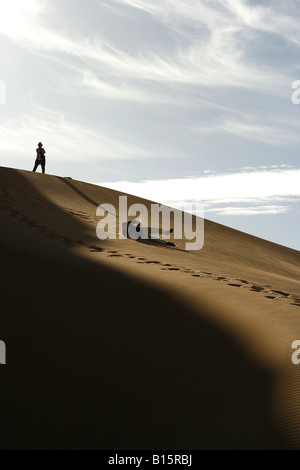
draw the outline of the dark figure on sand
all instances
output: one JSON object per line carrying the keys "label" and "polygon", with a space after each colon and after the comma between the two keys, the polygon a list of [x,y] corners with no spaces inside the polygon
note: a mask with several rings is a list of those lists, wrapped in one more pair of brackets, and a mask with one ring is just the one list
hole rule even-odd
{"label": "dark figure on sand", "polygon": [[33,170],[34,173],[40,164],[42,168],[42,173],[45,173],[45,155],[46,151],[43,147],[42,141],[38,143],[38,147],[36,150],[36,154],[37,154],[34,167]]}
{"label": "dark figure on sand", "polygon": [[155,232],[159,235],[160,234],[164,233],[168,235],[173,232],[173,229],[168,230],[164,230],[160,228],[155,229],[151,227],[147,227],[143,226],[139,220],[134,220],[132,221],[124,222],[122,227],[124,236],[131,238],[130,233],[130,226],[134,226],[134,231],[139,235],[137,239],[140,240],[149,240],[152,242],[164,245],[170,246],[174,246],[176,245],[172,242],[160,239],[159,236],[157,237],[153,236],[153,232]]}

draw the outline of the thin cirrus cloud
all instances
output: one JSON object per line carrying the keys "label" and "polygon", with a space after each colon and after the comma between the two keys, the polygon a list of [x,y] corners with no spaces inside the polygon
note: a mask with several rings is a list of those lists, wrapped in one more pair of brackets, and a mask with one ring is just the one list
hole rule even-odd
{"label": "thin cirrus cloud", "polygon": [[[151,44],[135,55],[117,47],[106,38],[98,34],[87,37],[68,33],[64,30],[56,30],[48,28],[45,14],[50,4],[45,0],[29,0],[26,9],[22,0],[11,0],[6,6],[0,5],[0,32],[10,37],[22,47],[41,55],[47,60],[58,62],[63,57],[64,68],[69,69],[69,73],[52,72],[63,94],[91,95],[101,99],[150,103],[178,104],[190,107],[217,106],[213,89],[232,88],[264,91],[269,94],[282,95],[289,80],[282,71],[274,73],[274,68],[247,60],[247,52],[252,40],[251,30],[266,32],[270,30],[287,38],[295,30],[293,37],[296,42],[296,31],[294,27],[287,29],[286,18],[279,18],[274,8],[258,6],[250,7],[242,1],[232,2],[228,0],[222,3],[218,1],[209,3],[192,0],[183,3],[176,0],[149,1],[143,0],[112,0],[112,4],[119,5],[120,11],[126,5],[136,9],[140,9],[153,16],[171,30],[179,34],[184,33],[184,43],[175,37],[173,42],[174,46],[169,50],[162,45],[161,53],[151,51]],[[227,116],[222,122],[213,120],[205,127],[201,127],[200,132],[220,131],[248,139],[255,135],[258,141],[270,144],[278,142],[280,133],[278,129],[249,123],[240,124]],[[239,106],[239,100],[234,98],[229,107],[228,113],[234,113]],[[295,140],[295,134],[291,133],[290,142]],[[272,133],[277,136],[275,140],[270,137]],[[75,60],[82,64],[75,65]],[[288,17],[291,21],[293,26],[294,20]]]}
{"label": "thin cirrus cloud", "polygon": [[208,124],[202,125],[193,129],[196,132],[204,134],[215,134],[219,133],[230,134],[238,137],[265,143],[269,145],[278,146],[289,146],[300,142],[299,132],[297,124],[299,124],[294,120],[281,120],[273,116],[265,116],[264,120],[259,119],[255,116],[248,115],[244,113],[240,118],[226,116],[215,119]]}
{"label": "thin cirrus cloud", "polygon": [[[284,6],[280,0],[276,0],[261,2],[251,5],[244,0],[217,0],[213,2],[204,2],[200,0],[187,0],[183,2],[180,0],[161,0],[157,1],[149,0],[111,0],[119,4],[126,4],[131,7],[142,10],[152,15],[171,28],[177,31],[181,31],[182,19],[186,22],[198,23],[204,23],[212,30],[218,26],[222,25],[227,26],[233,24],[233,19],[236,26],[245,26],[255,31],[259,31],[276,34],[296,44],[300,44],[300,35],[297,18],[294,15],[294,9],[298,6],[293,2],[287,2]],[[179,18],[181,21],[174,21]]]}
{"label": "thin cirrus cloud", "polygon": [[41,140],[46,141],[48,154],[51,155],[51,161],[82,161],[102,159],[129,158],[131,159],[143,157],[147,158],[152,154],[141,145],[137,145],[125,136],[116,135],[114,129],[107,128],[99,130],[90,126],[86,126],[67,117],[62,113],[41,107],[31,98],[27,103],[27,108],[31,110],[30,114],[22,113],[17,117],[12,117],[5,120],[4,124],[0,124],[1,146],[2,151],[7,154],[24,156],[32,154],[32,150],[36,144],[37,136]]}
{"label": "thin cirrus cloud", "polygon": [[292,208],[293,204],[300,201],[300,188],[299,184],[300,174],[300,169],[292,168],[283,167],[246,170],[242,169],[233,173],[219,174],[211,174],[196,177],[137,182],[122,181],[101,183],[102,186],[136,195],[181,209],[190,207],[196,203],[205,205],[206,212],[212,212],[225,215],[249,215],[286,213]]}
{"label": "thin cirrus cloud", "polygon": [[[199,24],[187,35],[184,47],[175,39],[173,50],[162,50],[161,54],[152,52],[150,43],[148,49],[135,56],[116,47],[109,41],[98,34],[90,37],[73,37],[65,31],[54,30],[46,27],[44,12],[46,8],[47,2],[31,0],[29,10],[20,9],[17,23],[18,27],[7,27],[12,22],[9,15],[13,10],[8,10],[0,22],[0,31],[11,38],[22,46],[26,47],[32,51],[48,53],[51,59],[51,52],[65,54],[70,57],[76,57],[82,61],[89,61],[95,70],[103,70],[123,77],[150,81],[199,85],[258,88],[275,92],[274,74],[272,68],[261,65],[257,66],[247,61],[245,56],[247,45],[251,40],[247,35],[241,35],[242,25],[233,23],[233,14],[226,10],[217,2],[213,7],[209,7],[201,2],[188,3],[180,6],[179,2],[174,2],[174,11],[179,14],[183,11],[188,11],[204,25],[204,34],[197,35]],[[171,2],[166,1],[159,6],[157,1],[151,6],[150,2],[123,1],[127,4],[162,16],[171,15]],[[277,85],[285,83],[286,77],[277,71],[276,80]],[[20,5],[20,0],[11,0],[12,5]],[[178,21],[173,21],[173,26],[178,28]],[[272,81],[274,86],[269,87]]]}
{"label": "thin cirrus cloud", "polygon": [[[159,88],[158,84],[151,89],[138,83],[118,82],[116,79],[113,85],[111,80],[109,81],[104,79],[100,79],[97,75],[90,70],[87,69],[81,72],[82,77],[77,81],[77,85],[73,80],[73,91],[77,94],[82,93],[82,87],[84,87],[84,92],[92,94],[99,97],[116,101],[118,100],[125,101],[132,101],[142,103],[151,103],[156,102],[169,104],[173,103],[182,104],[184,103],[178,98],[178,99],[171,98],[166,91],[166,87]],[[64,85],[70,90],[70,81]]]}
{"label": "thin cirrus cloud", "polygon": [[63,76],[56,76],[55,80],[63,94],[76,97],[77,96],[94,97],[102,100],[109,100],[120,103],[125,102],[132,102],[141,105],[151,105],[155,104],[172,105],[176,105],[187,108],[196,108],[203,107],[217,109],[225,109],[221,104],[215,103],[207,96],[201,96],[200,92],[196,101],[194,95],[185,91],[177,89],[177,92],[170,93],[167,83],[163,83],[155,82],[151,87],[135,78],[130,81],[111,76],[108,79],[107,75],[104,77],[98,76],[95,72],[88,68],[84,69],[73,66],[69,68],[72,70],[72,78],[70,74]]}
{"label": "thin cirrus cloud", "polygon": [[118,100],[141,101],[151,101],[151,95],[149,92],[148,96],[144,91],[140,91],[137,87],[131,87],[124,85],[113,85],[104,80],[99,79],[93,72],[89,70],[85,70],[83,73],[83,79],[79,86],[83,85],[85,89],[98,96],[102,96],[109,99]]}
{"label": "thin cirrus cloud", "polygon": [[[298,129],[292,124],[285,125],[269,113],[262,121],[241,109],[239,97],[233,94],[240,88],[284,96],[290,80],[284,73],[283,67],[276,68],[259,63],[252,57],[248,60],[251,43],[263,39],[256,35],[271,33],[296,44],[300,37],[292,13],[283,7],[279,10],[277,1],[251,6],[242,0],[231,0],[208,2],[189,0],[183,2],[176,0],[113,0],[108,4],[97,2],[105,9],[114,4],[121,10],[126,6],[136,10],[142,10],[164,24],[165,28],[175,34],[172,48],[163,44],[159,53],[152,50],[150,43],[134,54],[119,48],[106,38],[94,33],[89,38],[71,31],[51,29],[48,25],[46,12],[51,5],[59,11],[59,3],[42,0],[13,0],[0,4],[0,32],[32,52],[40,54],[47,60],[63,63],[65,70],[51,69],[62,94],[80,94],[86,97],[90,94],[100,99],[141,103],[181,104],[191,108],[220,108],[222,115],[208,117],[203,124],[185,127],[203,134],[214,133],[223,133],[272,145],[299,144]],[[83,124],[80,133],[96,143],[101,139],[89,135],[95,133],[94,129],[87,130]],[[233,89],[230,102],[226,102],[228,87]],[[119,154],[125,155],[119,144],[106,146],[120,149]],[[107,139],[104,135],[100,145],[105,149]],[[66,132],[69,128],[60,120]],[[225,90],[224,99],[219,90]],[[146,153],[140,148],[140,155]]]}

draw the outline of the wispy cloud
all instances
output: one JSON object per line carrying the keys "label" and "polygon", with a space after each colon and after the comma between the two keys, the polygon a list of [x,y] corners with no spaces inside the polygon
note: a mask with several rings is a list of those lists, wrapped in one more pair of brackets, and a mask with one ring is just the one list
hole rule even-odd
{"label": "wispy cloud", "polygon": [[225,116],[214,119],[210,122],[193,129],[195,132],[216,134],[221,133],[230,134],[242,138],[276,146],[281,145],[293,145],[300,142],[298,123],[294,120],[289,120],[281,119],[276,116],[272,116],[265,113],[263,119],[262,117],[252,116],[245,113],[238,118],[231,116]]}
{"label": "wispy cloud", "polygon": [[282,2],[279,0],[268,2],[264,5],[260,4],[251,6],[244,0],[225,0],[226,8],[234,14],[243,24],[252,28],[252,29],[271,33],[281,36],[286,40],[290,41],[299,45],[300,43],[300,35],[297,18],[294,15],[297,10],[298,6],[293,2],[288,2],[283,6]]}
{"label": "wispy cloud", "polygon": [[[93,96],[97,98],[123,102],[129,101],[146,104],[151,103],[177,104],[183,106],[188,100],[183,100],[179,97],[175,98],[170,97],[165,86],[157,83],[150,88],[146,84],[142,84],[137,80],[130,81],[117,77],[109,76],[102,77],[88,68],[84,69],[72,66],[72,75],[60,76],[55,77],[55,81],[66,95],[79,96]],[[206,104],[207,106],[212,104]]]}
{"label": "wispy cloud", "polygon": [[[253,89],[260,88],[275,94],[279,84],[285,83],[286,77],[277,71],[275,82],[272,68],[261,64],[257,65],[251,61],[247,61],[247,48],[250,38],[241,31],[245,22],[244,13],[240,23],[233,22],[233,8],[230,1],[226,9],[217,2],[208,3],[193,0],[186,3],[167,0],[160,2],[124,0],[127,4],[147,11],[166,21],[169,17],[173,27],[178,29],[181,20],[192,18],[195,29],[191,29],[184,43],[174,40],[173,50],[165,50],[158,54],[152,51],[150,45],[136,56],[118,48],[105,38],[98,34],[93,37],[73,37],[66,32],[49,29],[44,23],[44,17],[38,18],[42,10],[37,7],[38,3],[32,0],[32,8],[20,14],[18,28],[8,28],[3,20],[0,24],[0,31],[31,51],[43,51],[51,55],[51,51],[76,57],[82,61],[87,61],[96,69],[112,73],[127,78],[159,82],[176,83],[197,85],[237,87]],[[110,89],[108,84],[98,83],[98,87],[108,87],[108,94]],[[171,21],[176,13],[176,21]],[[89,81],[94,87],[94,80]]]}
{"label": "wispy cloud", "polygon": [[124,181],[112,183],[106,182],[101,185],[159,202],[178,208],[189,206],[194,203],[205,204],[206,212],[213,212],[226,215],[239,215],[272,214],[288,212],[295,202],[300,202],[300,169],[287,169],[273,166],[267,169],[243,170],[232,173],[206,175],[181,179],[146,181],[137,183]]}
{"label": "wispy cloud", "polygon": [[47,152],[53,161],[83,161],[105,159],[131,159],[151,156],[151,152],[126,138],[116,134],[113,128],[109,129],[108,127],[99,129],[78,123],[67,117],[62,113],[56,112],[40,106],[31,98],[28,102],[27,108],[30,109],[30,114],[25,114],[21,113],[17,118],[5,118],[0,125],[0,149],[2,153],[6,153],[23,156],[26,155],[33,155],[37,140],[42,140],[47,148]]}
{"label": "wispy cloud", "polygon": [[[299,144],[299,131],[291,119],[284,122],[284,117],[274,115],[269,111],[245,110],[247,103],[241,105],[239,91],[246,89],[252,93],[262,91],[266,94],[281,96],[286,96],[290,83],[282,68],[266,65],[254,57],[252,44],[260,45],[262,39],[258,34],[273,33],[296,45],[300,36],[292,13],[286,8],[279,9],[278,1],[250,5],[243,0],[230,0],[206,2],[198,0],[159,0],[112,0],[108,3],[98,2],[104,9],[116,5],[120,11],[125,7],[143,11],[165,26],[174,39],[171,46],[162,43],[161,50],[153,52],[150,43],[133,53],[119,47],[99,33],[86,36],[63,30],[56,30],[47,25],[47,12],[49,6],[59,14],[59,3],[46,0],[12,0],[7,3],[0,4],[0,32],[27,49],[41,55],[46,60],[59,62],[60,67],[51,73],[57,75],[55,82],[62,93],[121,102],[177,104],[192,108],[213,110],[210,114],[199,120],[192,129],[203,134],[220,133],[273,145],[286,145]],[[77,132],[91,142],[100,144],[106,156],[114,151],[119,155],[121,147],[103,134],[99,137],[83,127]],[[66,133],[68,129],[62,119],[57,120]],[[61,67],[69,70],[61,74]],[[9,122],[7,132],[14,124]],[[185,128],[192,128],[187,122]],[[23,129],[27,126],[25,118]]]}
{"label": "wispy cloud", "polygon": [[158,1],[148,0],[113,0],[113,2],[120,4],[126,4],[131,7],[142,10],[152,15],[169,27],[179,31],[182,24],[186,22],[196,24],[206,24],[209,28],[213,29],[221,25],[230,25],[234,24],[246,27],[255,31],[269,32],[281,36],[285,39],[298,44],[300,43],[300,35],[297,18],[295,16],[298,6],[295,2],[286,2],[285,5],[279,0],[268,1],[250,4],[244,0],[217,0],[209,2],[198,0],[187,0],[183,2],[180,0],[162,0]]}
{"label": "wispy cloud", "polygon": [[119,100],[139,101],[150,100],[152,95],[147,96],[145,92],[139,91],[138,87],[132,87],[125,85],[127,84],[120,85],[120,83],[112,84],[104,80],[99,79],[94,73],[86,69],[83,73],[83,79],[82,84],[85,88],[98,96],[102,96],[110,99]]}

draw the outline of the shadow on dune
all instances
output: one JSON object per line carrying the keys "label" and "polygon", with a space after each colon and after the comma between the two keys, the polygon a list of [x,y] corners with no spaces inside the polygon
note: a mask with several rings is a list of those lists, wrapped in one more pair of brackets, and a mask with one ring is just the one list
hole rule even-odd
{"label": "shadow on dune", "polygon": [[56,176],[61,182],[65,184],[78,194],[78,195],[84,199],[89,203],[97,207],[99,206],[99,202],[97,202],[92,199],[83,192],[80,190],[68,179],[58,176]]}
{"label": "shadow on dune", "polygon": [[[273,388],[273,371],[265,369],[255,362],[232,335],[201,317],[201,309],[196,313],[184,304],[159,289],[128,277],[115,270],[80,258],[63,248],[49,254],[50,244],[46,238],[29,253],[30,237],[28,233],[23,246],[18,246],[18,252],[1,237],[1,268],[5,278],[1,300],[1,337],[7,344],[7,365],[1,367],[0,448],[5,449],[247,449],[258,448],[268,441],[273,449],[283,445],[274,429],[269,411],[269,405]],[[14,224],[5,219],[9,229],[14,230]]]}
{"label": "shadow on dune", "polygon": [[[78,215],[83,217],[75,217],[70,209],[62,210],[62,207],[54,202],[56,196],[60,197],[65,193],[65,201],[70,201],[70,206],[79,207],[82,200],[95,207],[92,210],[96,212],[97,202],[91,199],[66,179],[59,177],[48,175],[30,174],[30,172],[24,172],[0,167],[0,208],[3,212],[3,215],[9,217],[16,222],[21,223],[21,230],[26,228],[30,230],[32,234],[38,235],[37,244],[41,237],[51,239],[68,246],[83,245],[94,248],[95,243],[98,248],[105,245],[105,241],[100,241],[96,236],[96,229],[91,236],[91,230],[87,228],[86,221],[81,210]],[[49,190],[49,199],[39,192],[36,186],[30,183],[30,175],[45,189],[45,193]],[[18,249],[20,243],[16,240],[15,248]],[[14,232],[11,233],[12,237],[14,237]],[[56,190],[60,194],[55,194]]]}

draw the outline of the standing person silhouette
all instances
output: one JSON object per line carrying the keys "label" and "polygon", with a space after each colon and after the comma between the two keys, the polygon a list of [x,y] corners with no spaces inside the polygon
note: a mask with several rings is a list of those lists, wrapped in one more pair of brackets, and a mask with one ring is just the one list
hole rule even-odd
{"label": "standing person silhouette", "polygon": [[38,143],[38,147],[36,150],[37,155],[36,157],[35,164],[33,170],[34,173],[40,164],[42,168],[42,173],[45,173],[45,155],[46,151],[43,147],[42,141]]}

